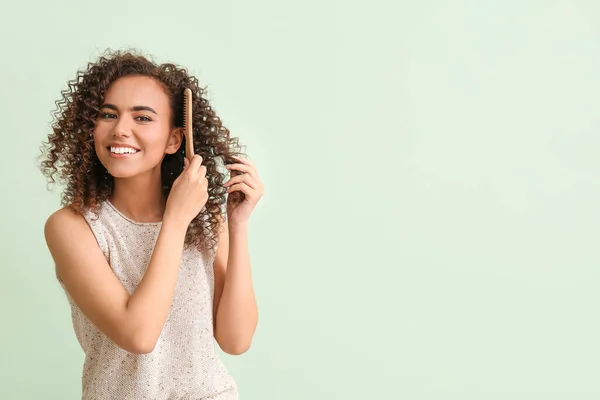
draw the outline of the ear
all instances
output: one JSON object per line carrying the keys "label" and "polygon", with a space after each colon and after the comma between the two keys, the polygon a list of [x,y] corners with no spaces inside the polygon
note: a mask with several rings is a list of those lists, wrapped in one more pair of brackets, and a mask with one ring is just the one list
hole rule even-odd
{"label": "ear", "polygon": [[184,136],[184,132],[183,128],[179,127],[180,128],[175,128],[171,130],[165,153],[169,154],[173,154],[177,152],[181,146]]}

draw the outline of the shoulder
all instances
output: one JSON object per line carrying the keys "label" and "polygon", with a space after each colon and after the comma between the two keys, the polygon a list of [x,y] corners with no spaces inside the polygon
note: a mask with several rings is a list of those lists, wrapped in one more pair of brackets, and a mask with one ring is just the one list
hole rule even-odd
{"label": "shoulder", "polygon": [[49,216],[45,224],[45,231],[50,231],[52,232],[61,231],[75,225],[81,224],[84,220],[83,215],[68,205],[56,211]]}
{"label": "shoulder", "polygon": [[58,210],[49,216],[44,225],[44,233],[46,241],[51,251],[55,248],[62,247],[61,244],[77,239],[77,241],[85,240],[88,233],[91,233],[87,222],[81,213],[69,206],[67,206]]}

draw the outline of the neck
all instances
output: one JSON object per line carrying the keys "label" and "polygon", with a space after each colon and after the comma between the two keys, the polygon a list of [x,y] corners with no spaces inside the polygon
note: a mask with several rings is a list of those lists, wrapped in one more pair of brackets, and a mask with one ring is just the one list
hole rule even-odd
{"label": "neck", "polygon": [[130,178],[115,178],[112,195],[110,197],[110,201],[119,211],[132,220],[139,222],[157,222],[162,221],[166,203],[166,200],[162,193],[160,169],[157,171],[152,171],[146,174]]}

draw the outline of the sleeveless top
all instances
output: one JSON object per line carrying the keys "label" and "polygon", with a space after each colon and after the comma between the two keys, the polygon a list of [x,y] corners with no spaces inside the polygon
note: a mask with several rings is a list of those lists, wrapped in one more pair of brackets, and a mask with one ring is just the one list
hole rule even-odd
{"label": "sleeveless top", "polygon": [[[213,337],[214,251],[209,254],[186,246],[183,251],[178,280],[171,308],[155,348],[151,353],[139,355],[127,352],[116,345],[87,319],[65,289],[70,306],[75,334],[85,354],[82,378],[82,400],[142,400],[198,400],[202,399],[221,400],[238,400],[237,386],[218,356]],[[162,223],[141,223],[133,221],[117,210],[108,200],[101,204],[98,215],[88,212],[84,216],[111,268],[129,293],[133,293],[143,277],[153,251]]]}

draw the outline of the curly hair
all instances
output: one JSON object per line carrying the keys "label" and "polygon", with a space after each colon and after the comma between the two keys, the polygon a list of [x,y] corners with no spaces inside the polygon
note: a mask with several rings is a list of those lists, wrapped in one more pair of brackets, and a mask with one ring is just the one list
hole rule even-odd
{"label": "curly hair", "polygon": [[[112,194],[114,179],[100,162],[94,149],[93,128],[106,92],[113,82],[124,76],[148,76],[162,84],[170,102],[172,127],[183,127],[183,92],[186,87],[192,91],[194,153],[202,156],[207,172],[209,198],[205,206],[189,225],[185,243],[201,250],[215,249],[223,214],[223,206],[226,202],[226,189],[222,186],[227,176],[219,170],[220,165],[234,163],[233,156],[244,156],[237,138],[232,138],[228,129],[224,127],[207,100],[205,88],[199,87],[198,80],[183,68],[171,63],[158,64],[134,52],[108,51],[95,62],[88,63],[87,68],[77,72],[76,78],[68,82],[68,88],[61,91],[62,99],[55,101],[56,109],[53,113],[52,132],[42,146],[41,170],[50,185],[56,183],[56,179],[65,186],[62,196],[61,204],[81,213],[90,210],[97,214],[99,205]],[[164,197],[168,196],[174,181],[182,173],[185,148],[185,138],[176,154],[166,154],[161,165],[161,178]],[[229,195],[229,202],[235,204],[243,200],[242,192],[234,192]]]}

